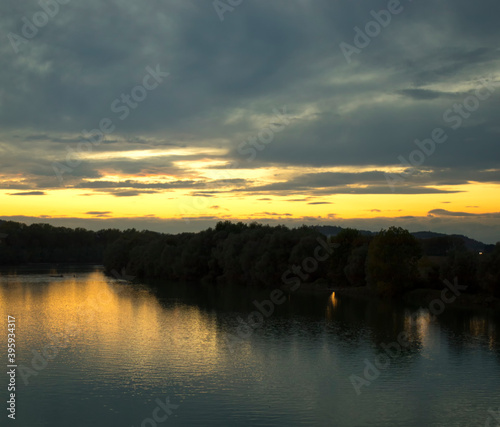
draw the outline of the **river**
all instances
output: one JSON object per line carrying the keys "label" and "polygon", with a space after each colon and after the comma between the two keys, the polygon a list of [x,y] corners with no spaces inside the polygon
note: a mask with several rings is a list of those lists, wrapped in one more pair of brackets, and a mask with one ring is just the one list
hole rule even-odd
{"label": "river", "polygon": [[[22,270],[3,271],[0,276],[0,314],[5,321],[0,332],[1,360],[7,370],[7,316],[15,317],[16,371],[15,381],[16,421],[9,420],[7,410],[3,410],[1,425],[15,425],[20,427],[165,426],[493,426],[500,424],[500,320],[498,314],[447,308],[438,316],[432,316],[426,309],[385,301],[372,301],[332,294],[282,294],[231,286],[215,288],[183,284],[165,284],[160,289],[145,283],[127,283],[105,275],[100,267],[59,270],[63,277],[50,277],[50,271]],[[0,393],[3,402],[9,401],[8,376],[3,377]]]}

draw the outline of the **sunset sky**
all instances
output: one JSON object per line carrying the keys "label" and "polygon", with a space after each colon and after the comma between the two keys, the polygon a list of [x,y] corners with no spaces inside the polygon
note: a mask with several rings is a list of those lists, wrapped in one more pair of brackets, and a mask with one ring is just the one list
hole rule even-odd
{"label": "sunset sky", "polygon": [[0,219],[92,228],[131,227],[174,233],[204,229],[222,219],[269,222],[293,226],[321,224],[349,226],[374,230],[396,224],[409,229],[464,234],[488,243],[500,241],[500,44],[500,4],[467,0],[419,1],[245,0],[233,7],[226,0],[104,1],[7,1],[0,5],[1,42],[0,47]]}

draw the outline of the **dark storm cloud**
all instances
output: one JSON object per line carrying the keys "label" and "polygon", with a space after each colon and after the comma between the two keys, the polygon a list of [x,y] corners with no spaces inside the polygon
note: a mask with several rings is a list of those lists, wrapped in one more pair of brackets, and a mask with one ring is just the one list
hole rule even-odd
{"label": "dark storm cloud", "polygon": [[[407,159],[417,147],[414,141],[429,138],[436,126],[444,129],[448,137],[405,182],[394,189],[398,194],[419,194],[444,192],[431,186],[465,184],[469,182],[500,183],[498,112],[500,108],[498,2],[461,0],[401,2],[405,9],[348,63],[339,47],[342,42],[354,44],[355,27],[363,28],[373,18],[370,12],[387,8],[387,0],[369,2],[280,0],[243,2],[221,22],[210,0],[180,0],[140,3],[133,0],[69,2],[31,39],[20,45],[17,55],[8,39],[9,34],[23,35],[23,17],[30,19],[40,10],[39,3],[8,0],[0,4],[0,22],[3,42],[0,46],[0,188],[22,190],[60,188],[52,167],[53,162],[64,162],[68,148],[76,149],[82,130],[94,130],[103,118],[109,118],[116,129],[92,152],[99,155],[167,147],[211,147],[228,150],[228,155],[212,155],[213,160],[225,160],[246,168],[302,166],[311,168],[337,166],[363,167],[372,171],[354,173],[304,174],[288,181],[259,186],[244,180],[198,180],[173,162],[183,157],[164,155],[153,158],[88,158],[64,175],[66,187],[108,192],[123,197],[147,192],[189,188],[208,197],[231,186],[250,193],[326,195],[331,194],[391,194],[381,168],[400,164],[399,155]],[[143,82],[147,66],[171,73],[121,120],[111,105]],[[445,112],[473,95],[486,77],[492,77],[491,94],[454,130],[444,116]],[[258,151],[252,162],[239,146],[276,121],[272,109],[286,107],[289,123]],[[107,174],[175,176],[178,180],[167,184],[146,184],[129,181],[116,184],[94,181]],[[207,158],[202,154],[183,158],[193,160]],[[200,192],[201,188],[213,189],[212,193]]]}

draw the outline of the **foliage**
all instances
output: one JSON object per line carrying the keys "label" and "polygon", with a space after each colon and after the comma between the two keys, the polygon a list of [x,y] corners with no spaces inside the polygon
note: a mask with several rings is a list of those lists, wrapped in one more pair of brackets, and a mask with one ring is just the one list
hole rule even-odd
{"label": "foliage", "polygon": [[465,250],[465,248],[458,248],[451,251],[448,255],[446,263],[443,268],[443,277],[457,278],[458,282],[467,286],[468,292],[476,293],[479,289],[479,284],[477,275],[478,273],[478,254]]}
{"label": "foliage", "polygon": [[368,284],[381,294],[388,295],[395,295],[412,288],[415,284],[418,278],[417,262],[421,254],[421,248],[418,240],[407,231],[399,227],[391,227],[387,230],[381,230],[379,234],[373,239],[368,250],[367,269]]}
{"label": "foliage", "polygon": [[500,242],[496,244],[496,245],[492,253],[481,255],[479,257],[480,259],[478,271],[478,280],[485,291],[494,295],[500,298]]}
{"label": "foliage", "polygon": [[81,228],[73,229],[62,227],[54,227],[47,224],[37,224],[27,225],[10,221],[0,222],[0,234],[6,235],[0,244],[0,265],[11,265],[27,263],[53,263],[66,262],[101,263],[104,251],[108,244],[118,238],[120,231],[116,230],[102,230],[98,232],[89,231]]}
{"label": "foliage", "polygon": [[[72,229],[41,224],[27,225],[10,221],[0,221],[0,265],[11,265],[29,263],[103,263],[108,272],[125,271],[128,276],[159,278],[178,281],[273,287],[281,286],[282,274],[294,266],[302,265],[304,260],[313,256],[318,246],[318,239],[327,240],[317,228],[304,226],[292,230],[282,225],[274,227],[256,223],[249,224],[226,221],[217,223],[215,227],[196,233],[165,234],[148,231],[106,229],[95,232],[80,228]],[[353,229],[343,229],[330,239],[330,243],[337,245],[328,259],[318,264],[304,281],[312,283],[321,280],[335,286],[370,286],[381,294],[392,295],[400,294],[416,286],[437,288],[442,286],[442,280],[455,278],[468,285],[468,292],[484,292],[500,296],[500,242],[481,255],[467,250],[459,236],[440,236],[418,240],[407,231],[398,227],[391,227],[372,237]]]}
{"label": "foliage", "polygon": [[364,285],[365,281],[365,263],[368,250],[368,245],[371,238],[363,236],[358,230],[350,228],[344,228],[337,235],[331,238],[332,242],[338,245],[331,257],[331,267],[329,277],[332,282],[338,286],[345,286],[349,285],[358,286]]}

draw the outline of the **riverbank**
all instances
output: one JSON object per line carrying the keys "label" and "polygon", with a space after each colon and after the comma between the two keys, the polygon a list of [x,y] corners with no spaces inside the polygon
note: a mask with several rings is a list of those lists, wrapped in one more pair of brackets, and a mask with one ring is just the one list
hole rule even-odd
{"label": "riverbank", "polygon": [[[500,299],[486,294],[467,294],[463,293],[454,300],[450,305],[456,308],[467,309],[490,309],[496,311],[500,311]],[[406,303],[424,306],[427,307],[433,301],[442,298],[442,290],[424,289],[415,289],[403,295],[403,299]]]}
{"label": "riverbank", "polygon": [[[285,285],[281,287],[282,290],[299,294],[330,294],[334,291],[337,296],[346,295],[366,300],[381,299],[383,298],[367,286],[355,287],[340,287],[332,285],[324,281],[313,283],[305,283],[295,290],[290,286]],[[456,308],[465,309],[488,309],[500,312],[500,299],[484,293],[472,294],[463,293],[449,305]],[[431,302],[442,297],[442,290],[418,288],[407,292],[399,297],[393,297],[394,300],[400,300],[412,305],[424,307],[428,307]]]}

